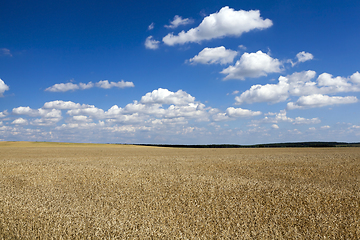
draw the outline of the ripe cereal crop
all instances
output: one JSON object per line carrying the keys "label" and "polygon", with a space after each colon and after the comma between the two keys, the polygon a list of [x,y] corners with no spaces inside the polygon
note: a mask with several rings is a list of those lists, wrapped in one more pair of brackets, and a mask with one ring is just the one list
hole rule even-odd
{"label": "ripe cereal crop", "polygon": [[360,148],[312,148],[214,149],[167,148],[125,145],[12,142],[0,142],[0,239],[360,239]]}

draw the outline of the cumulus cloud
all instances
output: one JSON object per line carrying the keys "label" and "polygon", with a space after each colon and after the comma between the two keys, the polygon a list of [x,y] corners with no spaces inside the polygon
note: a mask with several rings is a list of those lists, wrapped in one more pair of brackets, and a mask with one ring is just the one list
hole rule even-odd
{"label": "cumulus cloud", "polygon": [[296,56],[296,57],[298,60],[298,62],[303,62],[311,60],[315,57],[310,53],[303,51],[301,52],[299,52]]}
{"label": "cumulus cloud", "polygon": [[[26,115],[32,117],[40,117],[40,118],[32,120],[30,123],[31,125],[46,126],[52,125],[58,122],[62,119],[62,115],[60,110],[56,109],[46,109],[42,108],[36,109],[32,109],[29,107],[20,107],[12,109],[12,113],[15,115]],[[18,120],[17,122],[25,122],[22,120]],[[26,125],[28,122],[25,118],[24,120],[26,120]],[[24,118],[20,118],[18,119],[22,119]],[[22,123],[18,123],[16,124],[20,124]]]}
{"label": "cumulus cloud", "polygon": [[236,118],[241,117],[248,117],[257,116],[263,114],[259,111],[253,111],[246,109],[230,107],[226,109],[226,112],[227,116]]}
{"label": "cumulus cloud", "polygon": [[289,102],[287,105],[287,109],[291,110],[294,109],[302,109],[309,108],[322,107],[331,105],[348,104],[354,103],[358,102],[358,101],[357,97],[353,96],[342,97],[336,96],[331,96],[319,94],[312,94],[314,95],[302,96],[295,102]]}
{"label": "cumulus cloud", "polygon": [[92,119],[87,116],[79,115],[75,116],[73,116],[73,120],[75,121],[82,122],[92,122]]}
{"label": "cumulus cloud", "polygon": [[333,78],[331,74],[326,73],[322,73],[318,78],[318,85],[321,86],[327,86],[332,87],[330,86],[344,87],[348,87],[352,85],[346,81],[346,79],[339,76],[334,78]]}
{"label": "cumulus cloud", "polygon": [[[106,111],[91,105],[86,106],[70,102],[55,101],[44,104],[44,106],[68,109],[67,114],[72,117],[67,120],[68,123],[58,127],[57,129],[72,129],[77,127],[84,129],[91,126],[92,119],[105,120],[104,124],[108,126],[112,124],[116,124],[137,125],[145,127],[154,127],[155,125],[158,127],[181,125],[187,124],[189,120],[193,120],[197,122],[204,121],[209,121],[209,117],[219,110],[210,108],[206,108],[205,105],[199,102],[195,102],[195,98],[183,91],[172,92],[166,89],[159,89],[148,93],[143,96],[140,102],[136,101],[127,105],[123,108],[119,107],[116,104]],[[169,106],[165,109],[164,104]],[[87,122],[87,126],[83,124]]]}
{"label": "cumulus cloud", "polygon": [[279,126],[277,124],[273,124],[272,127],[274,129],[279,129]]}
{"label": "cumulus cloud", "polygon": [[256,120],[252,121],[254,124],[265,123],[270,123],[277,124],[281,122],[286,122],[291,123],[295,125],[312,124],[316,124],[321,123],[321,120],[318,118],[307,119],[302,117],[298,117],[294,118],[288,117],[287,114],[286,110],[282,110],[278,113],[266,113],[264,118],[260,120]]}
{"label": "cumulus cloud", "polygon": [[[239,96],[234,97],[237,104],[261,102],[276,103],[286,101],[291,96],[297,96],[301,97],[310,96],[323,96],[326,94],[332,94],[342,92],[353,92],[360,91],[360,85],[356,81],[358,76],[357,72],[347,78],[341,77],[334,77],[330,74],[326,73],[321,74],[315,81],[314,80],[317,72],[309,70],[310,71],[296,72],[287,76],[280,76],[277,84],[253,85],[250,89],[245,91]],[[331,97],[332,101],[328,102],[328,105],[336,104],[337,101],[342,101],[345,103],[350,103],[355,99],[351,98],[346,99],[338,98],[343,100],[334,100],[337,98]],[[288,109],[298,108],[293,103],[289,103]],[[311,98],[309,97],[299,99],[299,104],[305,99]]]}
{"label": "cumulus cloud", "polygon": [[148,49],[152,49],[154,50],[159,48],[160,41],[158,41],[154,39],[153,40],[153,36],[150,36],[146,38],[145,43],[145,47]]}
{"label": "cumulus cloud", "polygon": [[184,117],[186,119],[193,119],[199,122],[204,121],[209,121],[209,116],[208,109],[205,109],[205,105],[201,103],[190,103],[186,105],[170,105],[167,110],[166,108],[165,111],[164,118],[171,119],[176,118],[180,118]]}
{"label": "cumulus cloud", "polygon": [[80,90],[81,89],[85,90],[83,89],[89,89],[95,86],[94,85],[90,80],[90,82],[86,84],[87,83],[79,83]]}
{"label": "cumulus cloud", "polygon": [[238,52],[231,50],[227,49],[223,46],[219,46],[221,47],[211,48],[205,48],[197,55],[190,59],[189,58],[189,62],[193,63],[210,64],[225,64],[232,63],[235,57],[238,53]]}
{"label": "cumulus cloud", "polygon": [[165,25],[164,27],[172,29],[174,29],[181,25],[185,25],[192,24],[194,21],[191,19],[187,18],[183,19],[181,16],[175,15],[173,21],[170,22],[170,25]]}
{"label": "cumulus cloud", "polygon": [[227,121],[231,120],[229,116],[225,113],[218,113],[212,116],[213,121],[219,122],[222,121]]}
{"label": "cumulus cloud", "polygon": [[176,44],[184,44],[190,42],[196,42],[198,43],[204,40],[208,40],[217,38],[221,38],[227,36],[239,36],[246,32],[257,29],[261,30],[268,28],[272,26],[272,21],[269,19],[265,19],[265,20],[260,17],[260,11],[256,10],[247,11],[241,10],[237,11],[227,6],[220,9],[220,11],[209,15],[210,16],[205,17],[199,26],[195,28],[193,28],[186,32],[182,30],[177,36],[172,33],[167,35],[163,38],[163,42],[168,45],[172,46]]}
{"label": "cumulus cloud", "polygon": [[[56,109],[45,109],[41,108],[37,109],[32,109],[29,107],[17,107],[12,110],[12,113],[16,115],[26,115],[32,117],[41,117],[33,120],[29,123],[32,125],[43,126],[47,126],[52,125],[58,122],[62,119],[61,112],[60,110]],[[18,118],[12,123],[15,124],[27,124],[28,122],[27,120],[22,118]]]}
{"label": "cumulus cloud", "polygon": [[240,60],[237,61],[234,66],[230,66],[227,68],[222,70],[221,73],[227,75],[223,80],[234,79],[245,80],[245,78],[255,78],[263,76],[267,76],[267,74],[281,72],[283,64],[277,59],[275,59],[259,50],[255,53],[245,53],[241,56]]}
{"label": "cumulus cloud", "polygon": [[80,115],[94,117],[92,118],[97,118],[101,119],[104,118],[104,110],[97,108],[94,106],[90,106],[88,107],[76,109],[72,109],[67,111],[67,114],[71,116],[76,116]]}
{"label": "cumulus cloud", "polygon": [[148,93],[144,96],[142,97],[140,102],[146,104],[152,103],[163,104],[167,104],[184,105],[189,103],[193,103],[195,101],[195,97],[193,97],[189,94],[184,91],[180,90],[176,92],[172,92],[166,89],[159,88],[158,90],[154,90],[150,93]]}
{"label": "cumulus cloud", "polygon": [[91,123],[69,123],[67,124],[63,124],[60,126],[58,126],[54,129],[58,130],[73,129],[81,129],[83,130],[92,129],[101,124]]}
{"label": "cumulus cloud", "polygon": [[82,104],[76,103],[69,101],[55,100],[57,101],[54,101],[46,102],[43,107],[43,108],[48,109],[58,109],[62,110],[69,109],[75,109],[82,108],[95,107],[92,105]]}
{"label": "cumulus cloud", "polygon": [[71,91],[71,90],[73,91],[79,89],[79,86],[77,84],[69,83],[59,83],[61,84],[56,84],[52,86],[45,89],[45,91],[56,92],[62,92]]}
{"label": "cumulus cloud", "polygon": [[351,76],[350,75],[350,79],[353,83],[360,84],[360,74],[358,71]]}
{"label": "cumulus cloud", "polygon": [[286,79],[280,77],[279,79],[279,83],[277,84],[255,85],[251,86],[251,88],[242,93],[240,96],[235,97],[236,104],[239,105],[245,103],[268,102],[273,103],[277,103],[283,101],[284,101],[288,98],[289,94],[288,92],[289,88],[289,84],[287,83]]}
{"label": "cumulus cloud", "polygon": [[22,118],[19,118],[15,119],[12,123],[12,124],[19,125],[28,125],[28,121],[26,119]]}
{"label": "cumulus cloud", "polygon": [[80,89],[83,90],[92,88],[95,86],[101,88],[108,89],[114,87],[122,88],[129,87],[134,87],[134,86],[133,82],[126,82],[122,80],[118,82],[110,82],[107,80],[102,80],[94,84],[93,82],[75,84],[73,83],[64,83],[56,84],[50,87],[45,89],[45,91],[56,92],[61,92],[72,91]]}
{"label": "cumulus cloud", "polygon": [[0,97],[3,97],[3,94],[4,92],[9,90],[9,86],[5,84],[5,83],[1,78],[0,80]]}
{"label": "cumulus cloud", "polygon": [[292,122],[295,120],[291,119],[293,118],[287,117],[287,113],[286,110],[282,110],[278,113],[268,113],[264,115],[267,115],[263,118],[265,119],[253,121],[255,123],[272,123],[287,122]]}
{"label": "cumulus cloud", "polygon": [[[173,92],[166,89],[159,88],[159,89],[146,93],[139,102],[135,100],[133,103],[129,103],[123,108],[115,105],[108,109],[107,111],[96,107],[92,105],[88,105],[71,102],[59,101],[60,100],[45,103],[43,109],[69,110],[65,113],[72,117],[66,121],[71,125],[66,124],[67,128],[70,126],[84,126],[79,123],[91,123],[92,119],[105,120],[106,124],[143,124],[151,126],[156,123],[156,126],[167,125],[187,124],[188,121],[193,120],[197,122],[205,121],[209,121],[211,117],[220,111],[213,108],[207,107],[203,104],[195,101],[194,97],[184,91],[180,90]],[[39,115],[38,111],[25,107],[20,107],[13,110],[13,114],[25,114],[33,116]],[[236,117],[256,115],[257,113],[246,110],[242,112],[238,109],[233,113],[232,117]],[[169,105],[167,108],[162,105]]]}
{"label": "cumulus cloud", "polygon": [[31,125],[40,126],[47,126],[54,125],[62,119],[60,118],[37,118],[39,119],[35,119],[30,122]]}
{"label": "cumulus cloud", "polygon": [[118,82],[110,82],[107,80],[102,80],[98,82],[97,81],[96,86],[100,88],[109,89],[113,87],[121,88],[130,87],[134,87],[134,84],[131,82],[126,82],[122,80]]}
{"label": "cumulus cloud", "polygon": [[31,108],[27,106],[28,107],[22,107],[14,108],[12,111],[13,114],[20,115],[27,115],[32,117],[36,117],[40,116],[41,117],[52,118],[56,118],[61,117],[61,111],[57,109],[45,109],[41,108],[37,109],[31,109]]}
{"label": "cumulus cloud", "polygon": [[3,110],[5,111],[0,112],[0,118],[6,117],[8,114],[7,110]]}
{"label": "cumulus cloud", "polygon": [[310,71],[296,72],[294,73],[285,77],[280,77],[289,84],[289,94],[295,96],[310,95],[318,92],[318,88],[315,84],[317,83],[310,81],[315,78],[317,72],[313,71],[309,70]]}
{"label": "cumulus cloud", "polygon": [[230,107],[226,109],[225,113],[221,112],[217,113],[212,116],[212,119],[217,122],[222,121],[227,121],[234,120],[237,118],[247,118],[257,116],[262,114],[262,112],[258,111],[254,111],[246,109]]}
{"label": "cumulus cloud", "polygon": [[350,82],[355,78],[356,80],[356,72],[348,78],[337,76],[339,77],[334,77],[328,73],[323,73],[319,75],[316,81],[310,81],[315,78],[316,72],[308,70],[310,71],[299,72],[301,73],[295,73],[286,77],[290,87],[289,91],[291,95],[298,96],[310,95],[315,94],[328,94],[344,92],[355,92],[360,91],[360,85],[355,82],[354,84]]}
{"label": "cumulus cloud", "polygon": [[307,119],[305,118],[300,117],[296,117],[293,122],[293,124],[317,124],[321,122],[322,121],[318,118]]}

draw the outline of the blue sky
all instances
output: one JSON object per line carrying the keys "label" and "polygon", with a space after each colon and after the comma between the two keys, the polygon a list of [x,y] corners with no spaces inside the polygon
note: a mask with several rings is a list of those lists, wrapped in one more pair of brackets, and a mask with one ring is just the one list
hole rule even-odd
{"label": "blue sky", "polygon": [[360,74],[359,55],[360,3],[356,1],[109,1],[13,1],[1,2],[0,18],[0,141],[55,141],[114,143],[145,143],[200,144],[224,143],[245,144],[305,141],[337,141],[358,142],[360,138]]}

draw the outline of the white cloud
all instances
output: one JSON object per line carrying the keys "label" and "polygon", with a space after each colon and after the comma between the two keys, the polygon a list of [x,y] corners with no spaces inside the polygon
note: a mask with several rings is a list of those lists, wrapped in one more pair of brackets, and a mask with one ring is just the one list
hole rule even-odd
{"label": "white cloud", "polygon": [[9,86],[7,85],[6,85],[4,81],[0,79],[0,97],[3,97],[3,93],[8,90],[9,90]]}
{"label": "white cloud", "polygon": [[225,113],[218,113],[212,116],[213,121],[219,122],[220,121],[226,121],[233,120]]}
{"label": "white cloud", "polygon": [[127,114],[141,113],[142,114],[154,115],[157,117],[161,117],[165,115],[165,109],[163,109],[161,104],[157,103],[144,104],[137,101],[133,101],[135,102],[126,105],[124,109],[120,108],[119,109],[116,105],[109,109],[107,113],[108,115]]}
{"label": "white cloud", "polygon": [[301,134],[303,133],[298,130],[298,129],[294,129],[292,130],[288,130],[288,133],[293,134]]}
{"label": "white cloud", "polygon": [[170,22],[170,25],[165,25],[166,28],[169,28],[174,29],[181,25],[186,25],[190,24],[194,22],[192,19],[187,18],[183,19],[181,16],[175,15],[173,21]]}
{"label": "white cloud", "polygon": [[[295,121],[291,118],[287,117],[287,113],[286,110],[282,110],[278,113],[268,113],[264,115],[266,115],[264,119],[260,120],[253,121],[253,123],[272,123],[287,122],[291,122]],[[267,117],[269,116],[275,116],[273,117]]]}
{"label": "white cloud", "polygon": [[296,56],[298,60],[298,62],[304,62],[310,60],[312,60],[314,58],[312,54],[310,53],[308,53],[304,51],[300,52],[296,55]]}
{"label": "white cloud", "polygon": [[176,44],[184,44],[190,42],[196,42],[198,43],[204,40],[208,40],[216,38],[221,38],[227,36],[239,36],[245,32],[248,32],[255,29],[259,29],[259,30],[268,28],[272,26],[272,21],[268,19],[263,20],[260,16],[260,12],[257,10],[246,11],[242,10],[237,11],[227,6],[224,7],[218,12],[211,14],[203,19],[203,20],[199,26],[195,28],[193,28],[186,32],[182,30],[177,36],[172,33],[167,35],[163,38],[163,42],[168,45],[172,46]]}
{"label": "white cloud", "polygon": [[[106,123],[110,124],[114,123],[129,124],[150,124],[151,122],[155,122],[165,124],[187,124],[187,120],[194,120],[198,122],[203,121],[209,121],[210,117],[218,112],[218,110],[208,107],[199,102],[195,102],[195,98],[189,94],[181,90],[174,92],[160,88],[146,94],[142,97],[140,102],[136,101],[127,105],[123,108],[119,107],[116,104],[106,111],[91,105],[81,105],[77,103],[60,101],[49,102],[44,104],[44,108],[69,109],[67,115],[71,116],[70,123],[91,122],[91,119],[106,119]],[[169,105],[168,108],[164,108],[162,104]],[[27,113],[31,110],[23,111],[21,111]],[[31,114],[34,116],[37,114]]]}
{"label": "white cloud", "polygon": [[274,123],[271,127],[274,129],[279,129],[279,126],[275,124]]}
{"label": "white cloud", "polygon": [[296,117],[294,120],[293,124],[317,124],[321,122],[322,121],[318,118],[317,118],[308,119],[300,117]]}
{"label": "white cloud", "polygon": [[104,112],[104,110],[97,108],[93,106],[91,106],[87,107],[78,109],[72,109],[67,111],[67,114],[71,116],[77,116],[79,115],[90,116],[92,117],[101,119],[105,117]]}
{"label": "white cloud", "polygon": [[54,129],[58,130],[73,129],[81,129],[83,130],[92,129],[101,124],[91,123],[70,123],[66,124],[62,124],[61,126],[58,126]]}
{"label": "white cloud", "polygon": [[180,90],[174,93],[166,89],[159,88],[158,90],[154,90],[150,93],[148,93],[144,96],[141,99],[141,103],[147,104],[151,103],[152,104],[156,103],[159,104],[167,104],[184,105],[189,103],[193,103],[195,101],[195,97],[193,97],[189,94],[184,91]]}
{"label": "white cloud", "polygon": [[28,121],[27,120],[22,118],[17,118],[19,119],[15,119],[12,123],[12,124],[19,125],[27,125],[28,123]]}
{"label": "white cloud", "polygon": [[153,36],[150,36],[146,38],[145,43],[145,47],[148,49],[152,49],[154,50],[159,48],[160,41],[158,41],[154,39],[153,40]]}
{"label": "white cloud", "polygon": [[56,84],[52,86],[45,89],[45,91],[56,92],[64,92],[72,90],[72,91],[75,90],[79,89],[79,86],[77,84],[69,83],[59,83],[61,84]]}
{"label": "white cloud", "polygon": [[209,121],[209,114],[204,104],[200,103],[190,103],[186,105],[170,105],[168,109],[166,109],[164,117],[167,118],[177,118],[184,117],[188,119],[194,119],[199,122],[204,121]]}
{"label": "white cloud", "polygon": [[71,83],[64,83],[56,84],[50,87],[45,89],[45,91],[56,92],[64,92],[72,90],[76,90],[80,89],[82,90],[89,89],[95,86],[101,88],[108,89],[114,87],[122,88],[129,87],[134,87],[134,86],[133,82],[126,82],[122,80],[118,82],[110,82],[107,80],[101,80],[95,84],[91,82],[91,81],[87,83],[81,83],[77,84]]}
{"label": "white cloud", "polygon": [[344,87],[348,87],[352,85],[346,81],[346,79],[339,76],[335,78],[333,78],[331,74],[326,73],[322,73],[324,74],[319,75],[318,79],[317,79],[319,87],[320,86],[331,86]]}
{"label": "white cloud", "polygon": [[290,101],[287,105],[287,109],[301,109],[318,107],[322,107],[330,105],[347,104],[355,103],[359,100],[354,96],[350,96],[344,97],[335,96],[331,97],[326,95],[318,94],[312,94],[314,95],[305,96],[301,96],[295,103]]}
{"label": "white cloud", "polygon": [[295,96],[307,95],[317,93],[319,90],[315,82],[309,81],[314,78],[316,74],[314,71],[305,71],[298,73],[294,73],[285,77],[281,76],[278,79],[279,82],[277,84],[255,85],[251,86],[251,88],[235,98],[236,104],[248,103],[263,102],[276,103],[284,101],[288,99],[288,97],[292,95]]}
{"label": "white cloud", "polygon": [[18,115],[27,115],[33,117],[39,117],[52,118],[57,118],[61,117],[61,111],[57,109],[45,109],[41,108],[37,109],[32,109],[29,107],[17,107],[19,108],[14,108],[12,111],[13,114]]}
{"label": "white cloud", "polygon": [[321,126],[321,129],[330,129],[330,126],[326,125],[325,126]]}
{"label": "white cloud", "polygon": [[12,55],[9,49],[5,48],[0,48],[0,55],[4,55],[12,57]]}
{"label": "white cloud", "polygon": [[219,46],[221,47],[211,48],[205,48],[197,55],[190,59],[189,58],[189,62],[193,63],[210,64],[225,64],[232,63],[235,57],[238,53],[238,52],[231,50],[227,49],[226,50],[224,46]]}
{"label": "white cloud", "polygon": [[3,110],[5,111],[0,112],[0,118],[6,117],[8,114],[7,110]]}
{"label": "white cloud", "polygon": [[80,90],[81,89],[85,90],[83,89],[89,89],[95,86],[94,85],[90,80],[90,82],[86,84],[87,83],[79,83]]}
{"label": "white cloud", "polygon": [[[319,76],[316,81],[311,81],[316,77],[316,72],[309,70],[310,71],[296,72],[287,76],[280,76],[277,84],[254,85],[248,90],[247,90],[240,95],[235,97],[236,104],[263,102],[276,103],[286,101],[291,96],[297,96],[301,97],[313,95],[321,95],[342,92],[353,92],[360,91],[360,84],[356,83],[358,72],[347,78],[341,77],[334,77],[330,74],[324,73]],[[336,98],[329,98],[335,100],[328,103],[330,105],[335,104],[336,101],[344,101],[345,104],[348,101],[352,102],[355,98],[349,98],[340,100],[336,100]],[[294,103],[290,103],[287,109],[292,109]],[[353,84],[350,82],[356,82]],[[310,98],[308,97],[304,99]]]}
{"label": "white cloud", "polygon": [[259,111],[252,111],[247,109],[237,108],[230,107],[226,109],[226,112],[227,116],[234,118],[243,117],[248,117],[257,116],[263,114]]}
{"label": "white cloud", "polygon": [[360,84],[360,74],[358,71],[356,72],[351,76],[350,75],[350,79],[353,83]]}
{"label": "white cloud", "polygon": [[97,81],[96,86],[100,88],[109,89],[113,87],[121,88],[130,87],[134,87],[134,84],[131,82],[124,82],[124,80],[122,80],[118,82],[110,82],[107,80],[102,80],[98,82]]}
{"label": "white cloud", "polygon": [[251,88],[242,93],[240,96],[235,97],[235,100],[237,105],[245,103],[265,102],[276,103],[283,101],[284,101],[288,98],[289,94],[288,92],[289,88],[289,84],[287,82],[285,78],[280,77],[279,79],[279,83],[277,84],[255,85],[251,86]]}
{"label": "white cloud", "polygon": [[224,80],[232,79],[236,79],[245,80],[245,78],[255,78],[263,76],[267,76],[267,74],[281,72],[282,70],[282,63],[277,59],[272,58],[267,54],[259,50],[255,53],[245,53],[241,56],[240,60],[237,61],[234,66],[230,66],[227,68],[222,70],[221,73],[227,75]]}
{"label": "white cloud", "polygon": [[264,119],[258,120],[251,121],[256,124],[263,123],[271,123],[276,124],[282,122],[286,122],[291,123],[295,125],[312,124],[317,124],[321,122],[322,121],[318,118],[307,119],[302,117],[291,118],[287,116],[287,114],[286,110],[282,110],[278,113],[268,113],[264,115],[266,115]]}
{"label": "white cloud", "polygon": [[88,116],[78,115],[77,116],[73,116],[73,120],[75,121],[84,122],[92,122],[92,118],[91,120]]}
{"label": "white cloud", "polygon": [[311,81],[316,76],[316,72],[314,71],[308,70],[310,71],[296,72],[294,73],[285,77],[283,77],[289,84],[289,94],[295,96],[309,95],[313,94],[318,93],[319,89],[316,85],[316,83]]}
{"label": "white cloud", "polygon": [[259,111],[254,111],[246,109],[230,107],[226,109],[225,113],[219,112],[221,113],[217,113],[212,116],[213,121],[219,122],[220,121],[227,121],[234,120],[237,118],[247,118],[257,116],[263,114]]}
{"label": "white cloud", "polygon": [[330,74],[326,73],[321,74],[318,78],[317,80],[317,84],[321,87],[320,89],[320,93],[325,93],[325,94],[329,93],[346,92],[359,92],[360,90],[360,82],[357,82],[357,79],[360,77],[358,71],[351,76],[347,78],[338,76],[339,77],[334,77]]}
{"label": "white cloud", "polygon": [[153,22],[148,26],[148,30],[150,30],[154,29],[154,25],[155,25]]}
{"label": "white cloud", "polygon": [[60,118],[39,118],[37,119],[36,119],[30,122],[31,125],[42,126],[47,126],[54,125],[62,119]]}
{"label": "white cloud", "polygon": [[43,108],[50,109],[58,109],[62,110],[67,109],[73,109],[82,108],[95,107],[92,105],[82,104],[76,103],[69,101],[55,100],[57,101],[46,102],[43,107]]}
{"label": "white cloud", "polygon": [[[45,109],[41,108],[37,109],[32,109],[29,107],[17,107],[19,108],[14,108],[12,111],[13,114],[18,115],[26,115],[32,117],[41,117],[38,119],[32,120],[30,123],[31,125],[46,126],[52,125],[58,122],[62,119],[61,111],[57,109]],[[16,119],[18,120],[13,124],[27,124],[28,122],[25,118],[26,122],[22,120],[24,118],[19,118],[20,120]]]}

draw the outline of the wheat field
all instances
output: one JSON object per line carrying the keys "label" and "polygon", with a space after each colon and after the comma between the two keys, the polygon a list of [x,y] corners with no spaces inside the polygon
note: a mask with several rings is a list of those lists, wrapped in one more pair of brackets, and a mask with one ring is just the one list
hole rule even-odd
{"label": "wheat field", "polygon": [[0,142],[0,239],[360,239],[360,148],[336,148],[232,149],[184,149],[121,145],[11,142]]}

